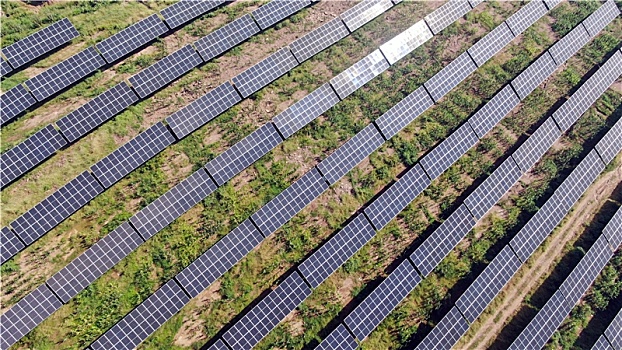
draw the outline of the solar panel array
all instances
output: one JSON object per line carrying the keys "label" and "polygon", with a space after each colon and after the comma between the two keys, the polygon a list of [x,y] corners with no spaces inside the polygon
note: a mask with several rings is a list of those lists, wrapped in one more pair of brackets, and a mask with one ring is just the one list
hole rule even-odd
{"label": "solar panel array", "polygon": [[613,248],[614,247],[619,247],[622,242],[622,207],[617,210],[617,211],[603,231],[603,233]]}
{"label": "solar panel array", "polygon": [[514,37],[514,35],[508,26],[504,24],[505,22],[498,26],[468,49],[467,51],[478,67],[480,67],[496,54],[504,47],[512,41]]}
{"label": "solar panel array", "polygon": [[448,2],[441,6],[430,14],[424,17],[424,19],[432,31],[435,35],[463,16],[472,9],[470,5],[466,0],[454,0]]}
{"label": "solar panel array", "polygon": [[512,155],[512,157],[523,171],[527,171],[533,167],[536,163],[561,135],[561,133],[553,119],[549,117],[545,121]]}
{"label": "solar panel array", "polygon": [[478,68],[466,51],[444,68],[425,83],[424,84],[425,87],[435,101],[439,101],[442,97],[455,87]]}
{"label": "solar panel array", "polygon": [[7,227],[3,227],[0,234],[1,240],[1,244],[0,248],[1,252],[0,257],[0,264],[3,264],[20,251],[25,247],[24,243],[20,241],[18,237]]}
{"label": "solar panel array", "polygon": [[343,99],[381,73],[388,69],[389,65],[379,49],[374,51],[341,73],[330,80],[330,83],[341,99]]}
{"label": "solar panel array", "polygon": [[183,24],[206,13],[211,10],[227,2],[226,0],[204,0],[200,1],[192,0],[182,0],[161,10],[160,12],[164,18],[164,20],[169,27],[173,29],[178,27]]}
{"label": "solar panel array", "polygon": [[238,44],[249,38],[261,30],[257,25],[250,14],[247,14],[231,22],[196,41],[194,45],[199,53],[206,62],[218,56]]}
{"label": "solar panel array", "polygon": [[310,32],[304,35],[300,38],[292,42],[289,47],[297,60],[300,64],[348,35],[350,33],[343,22],[340,18],[335,18]]}
{"label": "solar panel array", "polygon": [[311,4],[311,0],[273,0],[260,7],[252,12],[253,17],[261,29],[265,29],[271,26],[304,8]]}
{"label": "solar panel array", "polygon": [[316,349],[319,350],[353,350],[357,349],[358,345],[354,338],[350,334],[344,325],[340,325],[324,339]]}
{"label": "solar panel array", "polygon": [[12,88],[0,96],[0,104],[3,106],[0,110],[0,125],[5,125],[12,120],[18,115],[23,112],[36,103],[35,98],[28,92],[24,86],[20,84]]}
{"label": "solar panel array", "polygon": [[298,63],[289,48],[283,48],[269,56],[250,68],[232,78],[233,83],[244,98],[249,96],[292,69],[298,65]]}
{"label": "solar panel array", "polygon": [[525,98],[550,75],[557,67],[548,50],[526,69],[515,78],[511,83],[512,86],[522,100]]}
{"label": "solar panel array", "polygon": [[593,39],[606,25],[612,21],[618,16],[620,15],[620,11],[613,0],[607,0],[604,4],[591,15],[583,21],[583,24]]}
{"label": "solar panel array", "polygon": [[415,349],[420,350],[448,350],[453,347],[464,333],[468,330],[469,326],[456,307],[453,307]]}
{"label": "solar panel array", "polygon": [[413,121],[426,110],[435,103],[422,86],[417,89],[386,112],[383,115],[376,119],[375,123],[387,140],[396,135],[401,130]]}
{"label": "solar panel array", "polygon": [[419,161],[421,165],[430,178],[434,180],[438,177],[463,155],[480,140],[473,131],[468,123],[465,123],[427,154]]}
{"label": "solar panel array", "polygon": [[350,32],[354,32],[354,31],[386,11],[393,6],[390,0],[368,0],[359,2],[358,4],[342,13],[341,18],[350,31]]}

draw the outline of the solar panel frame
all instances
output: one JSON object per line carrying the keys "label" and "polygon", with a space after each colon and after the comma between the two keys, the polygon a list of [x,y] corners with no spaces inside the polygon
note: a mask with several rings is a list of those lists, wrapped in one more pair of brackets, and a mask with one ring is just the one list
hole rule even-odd
{"label": "solar panel frame", "polygon": [[503,22],[467,50],[467,51],[478,67],[480,67],[514,39],[514,36],[507,24]]}
{"label": "solar panel frame", "polygon": [[434,349],[439,350],[443,349],[447,350],[451,349],[468,329],[469,325],[460,313],[458,309],[454,306],[441,320],[415,349],[422,350],[430,350]]}
{"label": "solar panel frame", "polygon": [[34,97],[26,89],[21,83],[12,88],[8,91],[1,95],[0,100],[2,107],[0,110],[0,125],[5,125],[30,107],[37,103]]}
{"label": "solar panel frame", "polygon": [[399,102],[381,116],[375,120],[375,124],[377,125],[381,132],[387,140],[394,136],[400,131],[413,121],[425,111],[434,104],[434,102],[423,86],[421,86]]}
{"label": "solar panel frame", "polygon": [[601,335],[596,342],[592,347],[591,350],[615,350],[610,344],[606,337],[603,335]]}
{"label": "solar panel frame", "polygon": [[506,19],[506,23],[509,27],[514,35],[517,36],[523,32],[546,14],[548,10],[544,3],[541,1],[531,1],[524,6],[515,13]]}
{"label": "solar panel frame", "polygon": [[472,9],[471,5],[465,0],[452,0],[439,7],[431,13],[423,18],[435,35],[466,14]]}
{"label": "solar panel frame", "polygon": [[284,19],[306,7],[312,4],[310,0],[271,0],[271,1],[260,7],[252,12],[251,13],[253,17],[261,29],[266,29]]}
{"label": "solar panel frame", "polygon": [[380,50],[384,55],[388,62],[392,65],[410,53],[433,37],[433,34],[428,27],[424,20],[420,20],[412,26],[380,46]]}
{"label": "solar panel frame", "polygon": [[218,56],[262,30],[257,25],[250,14],[247,14],[229,23],[209,34],[201,38],[194,43],[195,47],[205,62],[206,62]]}
{"label": "solar panel frame", "polygon": [[525,172],[532,168],[553,145],[560,136],[561,138],[561,132],[552,117],[548,117],[538,128],[519,148],[514,151],[511,157],[515,160],[519,167]]}
{"label": "solar panel frame", "polygon": [[165,8],[160,11],[166,24],[172,29],[176,28],[206,13],[227,2],[227,0],[203,0],[199,1],[195,0],[188,0],[184,1],[182,0]]}
{"label": "solar panel frame", "polygon": [[232,81],[239,92],[245,98],[251,95],[288,72],[295,67],[299,65],[289,48],[285,47],[275,52],[258,63],[232,78]]}
{"label": "solar panel frame", "polygon": [[5,76],[13,71],[13,69],[7,61],[5,61],[1,56],[0,59],[0,76],[4,77]]}
{"label": "solar panel frame", "polygon": [[93,174],[105,188],[108,188],[143,164],[170,145],[175,142],[175,138],[165,125],[162,122],[158,122],[132,139],[128,142],[99,161],[90,167]]}
{"label": "solar panel frame", "polygon": [[586,29],[583,26],[579,25],[572,30],[548,49],[554,61],[560,66],[582,48],[586,44],[590,41],[590,36]]}
{"label": "solar panel frame", "polygon": [[603,230],[603,234],[607,239],[611,246],[615,249],[619,247],[622,243],[622,206],[616,212],[607,225]]}
{"label": "solar panel frame", "polygon": [[605,337],[609,340],[610,344],[616,349],[622,349],[622,310],[620,310],[607,328],[604,332]]}
{"label": "solar panel frame", "polygon": [[0,264],[3,264],[25,248],[24,243],[7,227],[3,227],[1,231],[1,249]]}
{"label": "solar panel frame", "polygon": [[330,83],[342,100],[390,67],[390,66],[378,48],[377,49],[345,70],[341,73],[331,79]]}
{"label": "solar panel frame", "polygon": [[425,171],[432,180],[437,178],[460,158],[470,149],[479,142],[479,138],[473,131],[468,123],[465,123],[434,148],[422,158],[419,162]]}
{"label": "solar panel frame", "polygon": [[[464,80],[477,69],[477,66],[466,51],[465,51],[440,71],[423,84],[435,102],[438,101],[450,91]],[[461,0],[453,0],[457,2]]]}
{"label": "solar panel frame", "polygon": [[334,330],[318,345],[317,350],[354,350],[359,346],[355,340],[343,324],[341,324]]}
{"label": "solar panel frame", "polygon": [[366,0],[358,3],[351,8],[343,12],[340,16],[350,32],[353,32],[389,9],[394,5],[390,0]]}
{"label": "solar panel frame", "polygon": [[622,121],[618,120],[616,123],[598,143],[595,148],[604,163],[610,164],[616,156],[622,149]]}
{"label": "solar panel frame", "polygon": [[338,17],[337,17],[292,42],[289,46],[297,61],[301,63],[312,57],[350,34],[350,33],[342,20]]}
{"label": "solar panel frame", "polygon": [[582,22],[592,39],[599,34],[601,30],[605,28],[613,19],[620,15],[620,11],[613,0],[607,0],[601,7],[595,11]]}
{"label": "solar panel frame", "polygon": [[542,55],[515,78],[510,83],[522,101],[529,95],[545,80],[556,70],[557,66],[549,52],[547,51]]}

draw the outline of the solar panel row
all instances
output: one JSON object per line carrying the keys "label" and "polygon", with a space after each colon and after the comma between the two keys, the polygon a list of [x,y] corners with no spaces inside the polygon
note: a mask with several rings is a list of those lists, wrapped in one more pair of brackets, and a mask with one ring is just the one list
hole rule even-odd
{"label": "solar panel row", "polygon": [[511,83],[512,86],[521,99],[525,98],[549,76],[550,76],[557,67],[550,54],[548,51],[543,54],[533,63],[515,78]]}
{"label": "solar panel row", "polygon": [[552,117],[548,117],[545,121],[512,155],[513,158],[521,169],[526,172],[533,167],[536,163],[561,135],[561,133]]}
{"label": "solar panel row", "polygon": [[300,38],[292,42],[289,47],[299,63],[303,62],[350,34],[343,21],[339,17],[332,20],[304,35]]}
{"label": "solar panel row", "polygon": [[366,0],[358,3],[358,4],[342,13],[341,18],[350,31],[350,32],[354,32],[354,31],[386,11],[393,6],[390,0]]}
{"label": "solar panel row", "polygon": [[357,349],[358,345],[354,338],[350,334],[343,324],[340,324],[337,328],[328,335],[319,345],[316,349],[319,350],[353,350]]}
{"label": "solar panel row", "polygon": [[247,14],[229,23],[196,41],[194,45],[204,61],[208,61],[216,57],[262,30],[257,25],[250,14]]}
{"label": "solar panel row", "polygon": [[622,308],[617,314],[605,331],[604,335],[615,349],[622,349]]}
{"label": "solar panel row", "polygon": [[0,234],[0,240],[1,244],[0,248],[1,252],[0,257],[0,264],[4,264],[8,260],[20,251],[25,247],[24,243],[7,227],[3,227]]}
{"label": "solar panel row", "polygon": [[413,121],[426,110],[434,104],[434,102],[423,86],[421,86],[383,114],[374,122],[387,140],[396,135],[401,130]]}
{"label": "solar panel row", "polygon": [[425,21],[421,20],[406,30],[384,44],[380,46],[380,49],[389,63],[392,65],[420,46],[428,40],[433,37],[433,34],[426,25]]}
{"label": "solar panel row", "polygon": [[429,177],[433,180],[440,176],[446,170],[479,141],[479,139],[468,123],[465,123],[434,148],[419,161],[421,165]]}
{"label": "solar panel row", "polygon": [[26,110],[37,102],[31,93],[25,88],[23,83],[12,88],[0,96],[0,103],[3,107],[0,110],[0,125],[4,126],[18,115]]}
{"label": "solar panel row", "polygon": [[466,14],[472,9],[471,5],[465,0],[451,0],[446,3],[428,15],[424,17],[425,22],[426,22],[431,30],[435,35]]}
{"label": "solar panel row", "polygon": [[571,57],[590,40],[590,36],[583,26],[577,26],[561,39],[554,44],[548,51],[549,51],[553,59],[557,63],[558,67]]}
{"label": "solar panel row", "polygon": [[471,47],[467,51],[479,68],[514,39],[514,35],[507,24],[503,25],[505,22],[498,26]]}
{"label": "solar panel row", "polygon": [[200,1],[192,0],[183,0],[167,7],[160,11],[167,25],[172,29],[176,28],[189,21],[202,15],[227,2],[227,0],[204,0]]}
{"label": "solar panel row", "polygon": [[583,24],[587,30],[590,35],[592,39],[608,24],[620,15],[620,11],[613,0],[607,0],[604,4],[591,15],[583,21]]}
{"label": "solar panel row", "polygon": [[469,325],[455,305],[432,330],[415,349],[420,350],[450,350],[468,329]]}
{"label": "solar panel row", "polygon": [[622,207],[617,210],[617,211],[603,231],[603,233],[607,239],[610,245],[614,248],[619,247],[622,242]]}
{"label": "solar panel row", "polygon": [[517,36],[528,28],[541,18],[548,12],[547,8],[542,1],[533,0],[529,2],[518,11],[507,19],[505,21],[515,36]]}
{"label": "solar panel row", "polygon": [[311,4],[311,0],[273,0],[253,11],[252,16],[259,25],[261,29],[265,29],[271,26],[306,7]]}
{"label": "solar panel row", "polygon": [[356,90],[364,85],[372,79],[388,69],[389,65],[379,49],[378,49],[365,57],[341,73],[330,80],[330,83],[337,93],[340,98],[344,99]]}
{"label": "solar panel row", "polygon": [[425,83],[424,84],[425,87],[435,101],[439,101],[442,97],[455,87],[478,68],[467,52],[464,52]]}
{"label": "solar panel row", "polygon": [[289,48],[285,47],[274,53],[258,63],[232,78],[233,83],[243,97],[246,98],[289,71],[298,65],[298,63]]}

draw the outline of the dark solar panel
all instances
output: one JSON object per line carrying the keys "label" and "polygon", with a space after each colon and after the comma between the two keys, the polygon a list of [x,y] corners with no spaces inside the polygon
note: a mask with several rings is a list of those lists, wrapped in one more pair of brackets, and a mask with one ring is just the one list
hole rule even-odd
{"label": "dark solar panel", "polygon": [[552,46],[549,50],[549,52],[558,66],[562,64],[571,57],[588,42],[590,41],[590,37],[584,27],[579,25],[571,31]]}
{"label": "dark solar panel", "polygon": [[395,63],[405,56],[409,54],[428,40],[433,36],[432,32],[430,31],[425,22],[421,20],[406,30],[384,44],[380,46],[380,49],[388,61],[391,65]]}
{"label": "dark solar panel", "polygon": [[67,43],[74,38],[80,35],[71,22],[66,18],[63,19],[32,34],[23,39],[3,48],[2,53],[7,59],[13,68],[18,68],[35,59],[58,48]]}
{"label": "dark solar panel", "polygon": [[22,84],[19,84],[0,96],[0,103],[2,107],[0,110],[1,124],[3,126],[30,107],[36,103],[36,101],[32,95],[28,92]]}
{"label": "dark solar panel", "polygon": [[0,76],[4,77],[6,75],[13,71],[13,69],[7,61],[0,57]]}
{"label": "dark solar panel", "polygon": [[107,62],[112,63],[117,60],[153,40],[168,31],[168,29],[164,22],[161,21],[156,13],[146,18],[111,36],[96,44],[97,48]]}
{"label": "dark solar panel", "polygon": [[195,297],[219,278],[245,256],[264,239],[249,219],[247,219],[216,243],[187,267],[177,274],[175,278],[191,297]]}
{"label": "dark solar panel", "polygon": [[468,2],[464,0],[453,0],[446,3],[425,17],[424,19],[434,34],[437,34],[455,21],[463,16],[472,9]]}
{"label": "dark solar panel", "polygon": [[209,173],[220,186],[236,175],[244,169],[252,164],[271,150],[283,141],[272,123],[268,123],[235,144],[220,155],[206,164],[205,167]]}
{"label": "dark solar panel", "polygon": [[214,191],[218,188],[203,169],[199,169],[194,173],[137,213],[130,220],[131,224],[135,227],[139,234],[146,240],[150,238]]}
{"label": "dark solar panel", "polygon": [[225,25],[195,42],[194,45],[201,56],[206,62],[221,54],[238,44],[249,38],[260,31],[260,29],[255,22],[250,14],[247,14]]}
{"label": "dark solar panel", "polygon": [[359,215],[323,245],[314,253],[300,264],[298,269],[307,282],[314,288],[316,288],[333,273],[348,260],[372,238],[376,233],[364,214]]}
{"label": "dark solar panel", "polygon": [[283,48],[269,56],[250,68],[232,78],[233,83],[243,97],[247,97],[272,82],[298,65],[298,63],[289,49],[290,48]]}
{"label": "dark solar panel", "polygon": [[504,22],[498,26],[467,50],[470,55],[479,68],[484,64],[504,47],[513,40],[514,36],[510,29]]}
{"label": "dark solar panel", "polygon": [[273,25],[306,7],[311,4],[311,0],[273,0],[253,11],[252,16],[262,29],[265,29]]}
{"label": "dark solar panel", "polygon": [[1,177],[1,187],[3,188],[10,183],[24,174],[49,157],[68,143],[62,136],[51,124],[37,132],[21,143],[1,155],[1,164],[2,168]]}
{"label": "dark solar panel", "polygon": [[607,338],[613,347],[617,350],[622,349],[622,310],[620,310],[605,331],[604,334]]}
{"label": "dark solar panel", "polygon": [[512,155],[512,157],[523,171],[525,172],[532,168],[549,149],[562,134],[556,125],[553,119],[549,117]]}
{"label": "dark solar panel", "polygon": [[341,178],[372,153],[376,150],[384,143],[384,139],[373,124],[370,124],[359,132],[356,135],[341,146],[325,159],[316,166],[331,185],[335,183]]}
{"label": "dark solar panel", "polygon": [[208,348],[208,350],[229,350],[229,349],[223,341],[219,339],[213,345]]}
{"label": "dark solar panel", "polygon": [[455,87],[478,68],[477,67],[466,51],[453,61],[427,81],[424,85],[434,100],[438,101],[446,94]]}
{"label": "dark solar panel", "polygon": [[276,326],[282,320],[311,294],[311,290],[297,273],[293,273],[256,305],[245,315],[234,324],[222,337],[225,342],[233,349],[251,349]]}
{"label": "dark solar panel", "polygon": [[72,56],[28,80],[24,83],[33,95],[38,101],[42,101],[66,88],[84,78],[106,64],[102,58],[93,47],[90,47]]}
{"label": "dark solar panel", "polygon": [[384,71],[389,67],[388,63],[380,51],[381,50],[376,50],[353,65],[341,73],[330,80],[330,83],[333,87],[341,99],[343,99]]}
{"label": "dark solar panel", "polygon": [[613,0],[608,0],[597,10],[594,12],[583,21],[583,24],[592,38],[594,37],[614,19],[620,15],[620,11]]}
{"label": "dark solar panel", "polygon": [[352,332],[356,337],[360,341],[364,340],[398,305],[422,280],[408,260],[404,260],[390,275],[345,318],[344,323]]}
{"label": "dark solar panel", "polygon": [[420,160],[421,165],[431,179],[435,179],[439,176],[453,164],[472,147],[480,140],[473,131],[468,123],[465,123]]}
{"label": "dark solar panel", "polygon": [[85,171],[67,184],[56,191],[10,224],[16,234],[28,245],[29,245],[63,221],[104,190],[92,175]]}
{"label": "dark solar panel", "polygon": [[418,350],[450,350],[466,332],[468,330],[469,326],[456,307],[453,307],[432,330],[416,348]]}
{"label": "dark solar panel", "polygon": [[350,32],[353,32],[386,11],[393,6],[392,2],[389,0],[363,0],[351,8],[345,11],[340,15]]}
{"label": "dark solar panel", "polygon": [[344,325],[340,324],[337,328],[330,333],[319,345],[315,350],[355,350],[358,346],[357,342],[347,330]]}
{"label": "dark solar panel", "polygon": [[273,121],[276,127],[285,138],[287,138],[305,126],[340,101],[337,95],[331,87],[329,83],[326,83],[301,99],[273,118]]}
{"label": "dark solar panel", "polygon": [[622,207],[620,207],[611,219],[605,228],[604,227],[603,233],[607,239],[611,246],[615,248],[620,246],[622,243]]}
{"label": "dark solar panel", "polygon": [[85,135],[116,115],[140,99],[125,82],[121,82],[80,107],[56,122],[62,134],[67,138],[69,142],[73,142]]}
{"label": "dark solar panel", "polygon": [[328,186],[324,179],[314,167],[297,181],[278,195],[252,215],[252,220],[257,226],[265,237],[269,236],[287,222],[328,188]]}
{"label": "dark solar panel", "polygon": [[290,44],[289,47],[296,58],[299,62],[303,62],[350,34],[348,30],[340,18],[335,18],[301,37]]}
{"label": "dark solar panel", "polygon": [[174,137],[163,123],[159,122],[141,133],[125,144],[95,164],[91,168],[93,174],[105,188],[108,188],[160,152],[175,141]]}
{"label": "dark solar panel", "polygon": [[1,231],[1,257],[0,264],[3,264],[19,252],[25,247],[23,243],[19,239],[8,227],[3,227]]}
{"label": "dark solar panel", "polygon": [[376,229],[380,230],[389,222],[423,191],[431,182],[419,164],[417,164],[395,183],[393,184],[370,204],[364,211]]}
{"label": "dark solar panel", "polygon": [[557,66],[547,51],[522,72],[510,83],[517,93],[520,98],[522,99],[526,98],[529,94],[554,72]]}
{"label": "dark solar panel", "polygon": [[595,147],[596,150],[606,164],[609,164],[622,149],[622,120],[618,120],[616,123],[599,142]]}
{"label": "dark solar panel", "polygon": [[226,2],[226,0],[182,0],[161,10],[160,12],[164,18],[165,21],[170,28],[175,28],[208,12],[209,11]]}
{"label": "dark solar panel", "polygon": [[502,89],[497,94],[472,116],[469,118],[468,122],[479,137],[482,138],[489,132],[516,106],[520,103],[520,100],[510,85],[507,85]]}
{"label": "dark solar panel", "polygon": [[517,36],[527,29],[539,19],[545,15],[548,11],[546,7],[542,1],[536,1],[531,1],[524,6],[511,16],[505,21],[512,31],[515,36]]}
{"label": "dark solar panel", "polygon": [[431,106],[435,104],[423,86],[422,86],[407,96],[377,119],[376,119],[375,123],[381,131],[387,140],[388,139],[394,136]]}
{"label": "dark solar panel", "polygon": [[607,339],[604,335],[601,335],[591,349],[592,350],[617,350],[612,347]]}
{"label": "dark solar panel", "polygon": [[410,258],[424,277],[429,275],[449,253],[471,230],[475,224],[473,218],[465,206],[461,205],[414,251]]}

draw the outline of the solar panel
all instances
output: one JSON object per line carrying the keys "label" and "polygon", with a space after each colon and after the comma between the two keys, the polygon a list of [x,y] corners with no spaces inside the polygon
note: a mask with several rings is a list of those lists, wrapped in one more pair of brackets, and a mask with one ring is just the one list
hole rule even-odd
{"label": "solar panel", "polygon": [[229,349],[223,341],[219,339],[213,345],[208,348],[208,350],[229,350]]}
{"label": "solar panel", "polygon": [[344,323],[352,332],[356,337],[360,341],[364,340],[398,305],[422,280],[408,260],[404,260],[381,284],[377,287],[345,318]]}
{"label": "solar panel", "polygon": [[380,46],[380,49],[390,64],[392,65],[405,56],[413,51],[431,38],[432,38],[433,34],[428,28],[425,22],[421,20],[406,30],[384,44]]}
{"label": "solar panel", "polygon": [[553,119],[549,117],[543,124],[539,126],[537,130],[512,154],[512,157],[523,171],[525,172],[532,168],[555,142],[561,135],[560,131],[557,127]]}
{"label": "solar panel", "polygon": [[70,57],[56,65],[31,78],[24,83],[33,95],[38,101],[42,101],[66,88],[84,78],[106,64],[102,58],[93,47],[90,47]]}
{"label": "solar panel", "polygon": [[444,29],[467,13],[472,9],[468,2],[463,0],[452,0],[439,7],[431,13],[424,17],[424,19],[434,34],[437,34]]}
{"label": "solar panel", "polygon": [[258,24],[261,29],[265,29],[273,25],[306,7],[311,4],[311,0],[273,0],[253,11],[252,16]]}
{"label": "solar panel", "polygon": [[287,222],[328,188],[328,186],[324,179],[315,168],[314,168],[278,195],[252,215],[252,220],[257,226],[265,237],[269,236]]}
{"label": "solar panel", "polygon": [[604,334],[615,349],[622,349],[622,310],[620,310],[605,331]]}
{"label": "solar panel", "polygon": [[524,6],[511,16],[505,21],[510,28],[514,35],[517,36],[527,29],[539,19],[545,15],[548,11],[546,7],[542,1],[531,1]]}
{"label": "solar panel", "polygon": [[106,189],[108,188],[160,152],[175,141],[174,137],[163,123],[159,122],[144,131],[122,146],[92,166],[91,169],[94,175]]}
{"label": "solar panel", "polygon": [[510,246],[506,245],[460,297],[456,302],[456,307],[462,313],[469,323],[473,323],[500,292],[518,270],[521,266],[521,262],[512,251]]}
{"label": "solar panel", "polygon": [[216,57],[259,32],[260,30],[250,14],[246,14],[196,41],[194,45],[204,61],[208,61],[215,57]]}
{"label": "solar panel", "polygon": [[235,349],[251,349],[276,326],[281,320],[298,306],[305,299],[311,294],[311,290],[297,273],[293,273],[256,305],[245,315],[240,319],[226,332],[222,336],[223,340],[231,347]]}
{"label": "solar panel", "polygon": [[1,187],[3,188],[49,157],[68,143],[57,130],[51,124],[37,132],[21,143],[1,155],[1,163],[2,167],[1,178]]}
{"label": "solar panel", "polygon": [[467,50],[470,55],[477,65],[479,67],[480,67],[496,54],[504,47],[513,40],[514,36],[510,29],[504,22],[498,26]]}
{"label": "solar panel", "polygon": [[214,191],[218,188],[203,169],[199,169],[186,179],[175,186],[163,195],[151,203],[136,214],[129,220],[134,227],[142,237],[146,240],[150,238]]}
{"label": "solar panel", "polygon": [[226,0],[203,0],[199,1],[195,0],[182,0],[161,10],[160,12],[168,26],[173,29],[178,27],[183,24],[204,14],[222,4],[226,3]]}
{"label": "solar panel", "polygon": [[348,30],[343,22],[340,18],[336,18],[306,34],[300,38],[292,42],[289,47],[300,64],[335,43],[350,34]]}
{"label": "solar panel", "polygon": [[389,67],[380,50],[376,50],[365,57],[341,73],[330,80],[330,83],[333,87],[341,99],[343,99],[384,71]]}
{"label": "solar panel", "polygon": [[96,350],[123,349],[128,350],[133,349],[163,324],[167,320],[178,312],[189,301],[188,297],[174,280],[170,280],[159,289],[94,342],[91,345],[91,349]]}
{"label": "solar panel", "polygon": [[424,85],[431,96],[435,101],[439,100],[446,94],[455,87],[478,68],[469,56],[467,52],[464,52],[453,61],[427,81]]}
{"label": "solar panel", "polygon": [[549,10],[551,10],[560,3],[561,3],[562,0],[543,0],[544,4],[546,5]]}
{"label": "solar panel", "polygon": [[331,87],[329,83],[326,83],[301,99],[273,118],[273,121],[276,127],[285,138],[289,137],[312,121],[340,101],[337,95]]}
{"label": "solar panel", "polygon": [[609,23],[618,16],[620,15],[620,11],[617,7],[614,1],[608,0],[597,10],[595,11],[583,21],[583,24],[593,39],[608,23]]}
{"label": "solar panel", "polygon": [[168,29],[164,22],[161,21],[156,13],[146,18],[111,36],[96,44],[97,49],[108,63],[112,63],[144,45],[168,31]]}
{"label": "solar panel", "polygon": [[604,227],[603,233],[611,245],[611,246],[615,248],[619,247],[622,242],[622,207],[617,210],[617,211],[611,219],[605,228]]}
{"label": "solar panel", "polygon": [[606,164],[609,164],[622,149],[622,121],[618,120],[616,123],[599,142],[595,147],[596,150]]}
{"label": "solar panel", "polygon": [[179,273],[175,278],[186,292],[192,297],[195,297],[219,278],[246,255],[263,240],[262,235],[248,218],[220,240],[188,266]]}
{"label": "solar panel", "polygon": [[592,350],[615,350],[609,343],[604,335],[601,335],[598,339],[597,341],[591,349]]}
{"label": "solar panel", "polygon": [[206,164],[205,167],[210,175],[211,175],[219,186],[223,184],[270,151],[283,141],[272,123],[267,123],[240,141],[235,144],[220,155]]}
{"label": "solar panel", "polygon": [[549,52],[559,67],[562,64],[582,48],[586,43],[590,41],[590,37],[589,35],[583,26],[579,25],[553,45],[549,50]]}
{"label": "solar panel", "polygon": [[465,334],[469,327],[468,323],[464,319],[457,308],[454,306],[432,330],[416,348],[419,350],[450,350],[464,334]]}
{"label": "solar panel", "polygon": [[407,173],[372,202],[364,211],[376,229],[380,230],[400,212],[424,190],[431,182],[419,164],[415,164]]}
{"label": "solar panel", "polygon": [[330,333],[319,345],[316,349],[319,350],[355,350],[358,346],[357,342],[347,330],[344,325],[340,324],[337,328]]}
{"label": "solar panel", "polygon": [[13,69],[7,61],[0,57],[0,75],[3,77],[13,71]]}
{"label": "solar panel", "polygon": [[28,92],[22,84],[19,84],[0,96],[0,102],[2,108],[0,109],[1,125],[5,125],[14,118],[36,103],[36,101],[32,95]]}
{"label": "solar panel", "polygon": [[475,133],[481,138],[482,138],[489,132],[515,107],[520,103],[520,100],[510,85],[507,85],[502,89],[480,109],[468,119],[468,122],[472,127]]}
{"label": "solar panel", "polygon": [[121,82],[75,110],[55,123],[59,128],[62,134],[66,137],[69,142],[74,142],[128,107],[138,101],[138,97],[130,87],[125,82]]}
{"label": "solar panel", "polygon": [[361,27],[389,9],[393,6],[390,0],[364,0],[342,13],[341,17],[351,33],[352,32]]}
{"label": "solar panel", "polygon": [[416,90],[400,101],[376,120],[375,123],[387,140],[395,135],[435,103],[433,101],[422,85]]}
{"label": "solar panel", "polygon": [[46,54],[60,47],[80,35],[71,22],[65,18],[32,34],[23,39],[3,48],[2,52],[13,68],[18,68],[33,60]]}
{"label": "solar panel", "polygon": [[233,83],[243,97],[246,98],[286,73],[298,65],[298,63],[289,49],[290,48],[283,48],[269,56],[260,62],[236,76],[232,78]]}
{"label": "solar panel", "polygon": [[42,201],[10,224],[14,231],[22,240],[28,246],[63,221],[104,190],[92,175],[85,171]]}
{"label": "solar panel", "polygon": [[130,224],[126,222],[102,238],[91,247],[46,281],[46,283],[53,292],[60,298],[63,303],[67,303],[71,299],[123,259],[139,246],[143,241]]}
{"label": "solar panel", "polygon": [[181,139],[194,131],[239,102],[242,99],[235,89],[229,82],[225,82],[193,102],[166,118],[166,121],[177,137]]}
{"label": "solar panel", "polygon": [[556,65],[549,53],[547,51],[522,72],[510,83],[522,101],[525,98],[548,77],[555,71]]}
{"label": "solar panel", "polygon": [[461,205],[413,252],[410,258],[424,277],[428,276],[441,262],[449,253],[471,230],[475,224],[473,218],[465,206]]}
{"label": "solar panel", "polygon": [[473,131],[468,123],[465,123],[420,160],[421,165],[431,179],[435,179],[439,176],[446,170],[480,140]]}
{"label": "solar panel", "polygon": [[572,309],[564,302],[564,298],[560,291],[557,291],[547,302],[544,307],[540,310],[509,348],[513,350],[534,349],[542,349],[552,335]]}
{"label": "solar panel", "polygon": [[481,219],[503,196],[520,178],[523,173],[518,167],[512,158],[508,158],[463,201],[466,206],[477,220]]}
{"label": "solar panel", "polygon": [[331,185],[335,183],[341,178],[372,153],[376,150],[384,143],[384,139],[373,124],[370,124],[359,132],[356,135],[341,146],[325,159],[316,166]]}
{"label": "solar panel", "polygon": [[316,288],[341,266],[368,242],[376,233],[364,214],[360,214],[314,253],[300,264],[298,269],[302,275],[311,286],[311,287]]}
{"label": "solar panel", "polygon": [[1,257],[0,264],[3,264],[19,252],[25,247],[23,243],[19,239],[8,227],[3,227],[1,231]]}

